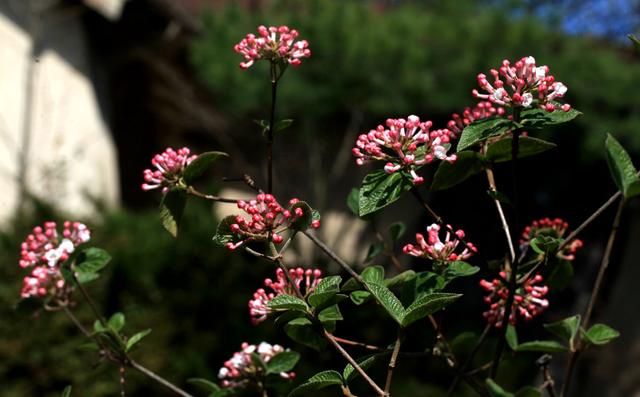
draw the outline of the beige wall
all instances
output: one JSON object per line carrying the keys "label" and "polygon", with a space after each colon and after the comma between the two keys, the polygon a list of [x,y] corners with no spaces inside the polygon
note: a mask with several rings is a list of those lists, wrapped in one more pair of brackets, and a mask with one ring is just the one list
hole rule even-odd
{"label": "beige wall", "polygon": [[[120,197],[115,147],[98,105],[92,82],[87,78],[89,67],[83,32],[78,14],[49,15],[45,12],[36,21],[42,50],[34,63],[32,59],[32,39],[16,22],[16,9],[2,9],[0,15],[0,186],[4,187],[0,200],[0,228],[5,226],[17,209],[19,198],[19,176],[25,174],[22,180],[30,192],[73,217],[87,218],[97,213],[90,197],[99,199],[109,206],[116,206]],[[21,173],[21,155],[26,155],[26,169]],[[27,93],[31,90],[30,100]]]}

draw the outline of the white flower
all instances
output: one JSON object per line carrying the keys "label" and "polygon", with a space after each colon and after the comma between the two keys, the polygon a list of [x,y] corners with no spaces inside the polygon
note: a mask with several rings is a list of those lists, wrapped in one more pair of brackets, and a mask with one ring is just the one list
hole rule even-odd
{"label": "white flower", "polygon": [[530,93],[526,93],[522,95],[522,105],[525,107],[530,107],[533,101],[533,95]]}

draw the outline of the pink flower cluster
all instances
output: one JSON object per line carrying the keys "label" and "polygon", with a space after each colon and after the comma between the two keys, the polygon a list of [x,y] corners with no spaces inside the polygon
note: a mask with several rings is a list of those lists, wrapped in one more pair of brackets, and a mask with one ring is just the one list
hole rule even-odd
{"label": "pink flower cluster", "polygon": [[307,58],[311,56],[311,52],[307,41],[303,40],[295,41],[299,34],[296,29],[291,29],[286,26],[272,27],[258,26],[259,35],[249,34],[237,44],[234,46],[234,50],[244,57],[245,61],[240,63],[241,69],[248,69],[257,60],[265,59],[270,61],[283,60],[294,66],[301,65],[301,58]]}
{"label": "pink flower cluster", "polygon": [[[273,345],[263,342],[258,345],[251,345],[245,342],[241,346],[241,351],[234,353],[232,357],[224,363],[224,366],[218,371],[218,377],[223,388],[245,387],[256,384],[265,376],[264,369],[257,366],[252,357],[256,353],[265,364],[272,360],[277,355],[286,351],[281,345]],[[295,379],[295,372],[282,372],[278,375],[285,379]]]}
{"label": "pink flower cluster", "polygon": [[[519,242],[521,250],[527,250],[531,240],[539,236],[549,236],[558,238],[562,238],[568,229],[569,227],[568,223],[559,218],[552,219],[548,218],[544,218],[532,222],[530,226],[525,227]],[[583,243],[580,239],[575,239],[571,242],[559,252],[557,254],[558,257],[565,260],[572,261],[575,259],[575,254],[579,249],[583,247]]]}
{"label": "pink flower cluster", "polygon": [[295,285],[295,287],[289,283],[282,269],[277,269],[276,274],[276,281],[269,279],[265,279],[264,286],[272,291],[268,292],[262,288],[258,289],[253,295],[253,299],[249,301],[249,310],[252,323],[255,325],[267,319],[268,315],[274,311],[268,305],[271,300],[280,295],[285,295],[296,296],[296,289],[306,296],[311,294],[322,279],[322,272],[318,269],[304,269],[299,267],[294,269],[289,269],[289,274],[291,279]]}
{"label": "pink flower cluster", "polygon": [[[289,209],[285,209],[278,203],[273,195],[261,193],[256,196],[256,199],[246,202],[240,199],[237,203],[238,208],[243,210],[249,215],[248,219],[240,215],[236,216],[235,223],[230,225],[231,231],[240,236],[240,240],[236,242],[227,242],[226,247],[230,250],[235,250],[244,243],[255,240],[264,240],[268,239],[277,244],[282,242],[283,238],[280,233],[287,229],[296,220],[304,215],[304,210],[300,207],[296,207],[291,213],[291,207],[300,201],[296,197],[289,201]],[[314,220],[311,224],[311,228],[317,228],[321,225],[319,220]]]}
{"label": "pink flower cluster", "polygon": [[566,112],[572,108],[569,104],[559,105],[553,101],[563,97],[567,91],[567,87],[562,83],[555,80],[554,76],[549,74],[549,68],[545,66],[536,66],[536,59],[530,56],[521,59],[512,66],[508,60],[503,60],[502,65],[498,70],[492,68],[491,73],[494,79],[493,84],[489,82],[485,74],[480,73],[477,77],[479,87],[487,93],[481,94],[476,88],[472,92],[475,97],[487,100],[498,106],[523,107],[527,108],[535,105],[549,112],[560,109]]}
{"label": "pink flower cluster", "polygon": [[447,225],[444,241],[440,239],[439,233],[441,229],[440,225],[435,223],[427,227],[427,239],[420,233],[416,233],[416,238],[417,246],[412,244],[408,244],[403,247],[403,253],[414,256],[433,260],[438,266],[442,266],[448,263],[469,258],[473,253],[477,252],[477,248],[471,243],[468,243],[459,253],[455,252],[465,235],[463,230],[458,230],[454,232],[455,236],[450,235],[451,226]]}
{"label": "pink flower cluster", "polygon": [[494,116],[501,116],[505,114],[505,109],[499,106],[495,107],[491,101],[480,101],[474,108],[466,107],[462,113],[462,116],[456,113],[452,115],[452,120],[449,121],[447,125],[448,130],[451,131],[451,138],[456,139],[460,136],[464,128],[476,120],[480,120]]}
{"label": "pink flower cluster", "polygon": [[171,187],[177,186],[180,182],[184,170],[191,162],[197,158],[197,155],[191,155],[189,148],[184,147],[177,150],[168,147],[163,153],[157,154],[152,158],[151,162],[155,169],[146,169],[143,174],[145,183],[142,184],[142,189],[146,191],[158,188],[162,188],[162,193],[165,194],[169,191]]}
{"label": "pink flower cluster", "polygon": [[32,234],[29,234],[21,245],[21,258],[18,265],[23,268],[33,268],[30,275],[23,278],[23,287],[21,293],[21,298],[53,296],[60,295],[66,291],[65,283],[60,270],[61,264],[65,262],[78,245],[90,240],[90,230],[83,223],[66,221],[63,225],[63,230],[61,236],[57,230],[56,222],[45,222],[43,227],[35,227]]}
{"label": "pink flower cluster", "polygon": [[[548,293],[548,287],[543,285],[539,285],[543,280],[542,276],[537,275],[528,279],[520,286],[516,289],[511,313],[509,319],[509,323],[513,325],[516,323],[516,313],[526,320],[530,320],[534,317],[538,315],[548,307],[549,301],[543,297]],[[483,300],[490,305],[489,309],[482,314],[488,322],[499,328],[503,326],[506,302],[508,295],[507,275],[504,271],[500,273],[501,279],[495,279],[491,281],[481,280],[479,285],[490,293]]]}
{"label": "pink flower cluster", "polygon": [[418,116],[412,115],[405,119],[386,119],[386,126],[379,125],[376,129],[360,135],[352,152],[356,159],[356,165],[362,165],[373,160],[387,161],[384,170],[390,174],[404,169],[411,175],[413,184],[418,185],[424,183],[424,178],[417,175],[416,168],[429,163],[437,159],[450,162],[454,162],[457,158],[456,154],[448,155],[446,144],[450,143],[451,133],[448,129],[442,129],[430,131],[432,125],[431,121],[422,122]]}

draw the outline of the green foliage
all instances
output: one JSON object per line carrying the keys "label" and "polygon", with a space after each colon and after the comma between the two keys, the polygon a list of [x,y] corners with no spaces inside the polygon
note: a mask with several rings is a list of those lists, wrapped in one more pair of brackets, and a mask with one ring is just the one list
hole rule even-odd
{"label": "green foliage", "polygon": [[228,157],[227,153],[216,151],[209,151],[201,154],[187,166],[184,170],[183,174],[183,178],[186,184],[190,185],[198,178],[217,160],[221,157]]}
{"label": "green foliage", "polygon": [[496,117],[477,120],[465,127],[459,140],[456,151],[460,152],[477,144],[482,142],[491,137],[504,135],[520,127],[518,123],[501,117]]}
{"label": "green foliage", "polygon": [[284,351],[274,356],[267,364],[267,374],[277,374],[283,372],[288,372],[292,370],[300,359],[299,353],[292,351]]}
{"label": "green foliage", "polygon": [[456,161],[452,163],[445,161],[440,163],[434,176],[434,180],[431,187],[434,190],[444,190],[463,182],[470,177],[484,170],[485,166],[483,156],[476,152],[467,150],[458,152]]}
{"label": "green foliage", "polygon": [[305,314],[308,310],[308,307],[305,301],[297,297],[284,294],[282,294],[277,296],[268,302],[268,307],[275,310],[291,310],[305,312]]}
{"label": "green foliage", "polygon": [[620,333],[614,329],[604,324],[596,324],[591,327],[585,332],[583,331],[582,335],[585,341],[592,344],[597,345],[603,345],[608,343],[612,340],[620,336]]}
{"label": "green foliage", "polygon": [[565,352],[568,350],[567,347],[555,341],[549,340],[537,340],[520,344],[516,347],[515,351],[520,352]]}
{"label": "green foliage", "polygon": [[[300,201],[290,206],[292,207],[289,208],[293,216],[295,209],[299,208],[303,210],[303,215],[296,218],[291,224],[292,229],[296,231],[303,231],[308,229],[314,219],[314,211],[305,201]],[[319,214],[318,217],[319,220]]]}
{"label": "green foliage", "polygon": [[184,212],[187,200],[187,196],[185,190],[171,190],[165,194],[160,204],[160,218],[164,227],[173,237],[177,237],[179,225]]}
{"label": "green foliage", "polygon": [[294,389],[289,395],[289,397],[302,396],[307,396],[311,393],[331,386],[342,385],[343,381],[342,376],[337,371],[327,370],[316,374]]}
{"label": "green foliage", "polygon": [[[356,362],[365,372],[375,364],[384,361],[389,354],[388,352],[383,352],[376,354],[372,355],[368,355],[364,357],[356,359]],[[354,379],[360,375],[351,364],[347,364],[344,369],[342,375],[345,384],[348,384]]]}
{"label": "green foliage", "polygon": [[[558,145],[537,138],[525,136],[519,137],[518,150],[518,158],[523,158],[536,155],[555,148]],[[498,140],[489,145],[485,154],[486,160],[495,163],[511,161],[512,157],[512,137],[509,136]]]}
{"label": "green foliage", "polygon": [[556,322],[548,324],[544,324],[544,328],[550,332],[558,336],[565,341],[569,343],[570,349],[573,350],[574,346],[575,338],[580,328],[581,315],[575,315]]}
{"label": "green foliage", "polygon": [[151,329],[147,329],[145,330],[137,333],[130,337],[126,342],[125,348],[125,352],[129,352],[132,349],[145,337],[152,331]]}
{"label": "green foliage", "polygon": [[364,178],[359,193],[359,202],[358,204],[359,216],[365,216],[374,213],[398,200],[402,195],[413,187],[413,185],[408,177],[404,175],[402,171],[395,172],[391,174],[387,174],[384,170],[377,170],[370,173]]}
{"label": "green foliage", "polygon": [[640,195],[640,178],[636,169],[633,164],[629,155],[619,142],[613,136],[609,134],[605,142],[607,159],[612,176],[618,188],[623,194],[626,199]]}
{"label": "green foliage", "polygon": [[220,221],[217,227],[216,232],[213,238],[213,241],[222,246],[230,242],[234,242],[238,238],[236,234],[232,231],[230,226],[236,222],[236,216],[230,215]]}
{"label": "green foliage", "polygon": [[69,397],[71,396],[72,386],[68,385],[70,386],[65,387],[61,395],[61,397]]}
{"label": "green foliage", "polygon": [[538,129],[568,122],[582,114],[582,113],[573,108],[566,112],[557,109],[552,112],[547,112],[546,110],[538,108],[529,108],[521,112],[521,124],[524,128],[531,129],[531,128]]}

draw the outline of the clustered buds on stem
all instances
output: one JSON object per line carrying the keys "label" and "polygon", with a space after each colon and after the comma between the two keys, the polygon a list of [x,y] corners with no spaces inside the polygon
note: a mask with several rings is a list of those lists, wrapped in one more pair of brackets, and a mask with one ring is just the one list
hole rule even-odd
{"label": "clustered buds on stem", "polygon": [[144,179],[145,183],[142,184],[142,189],[146,191],[154,189],[161,188],[164,195],[172,188],[180,185],[182,176],[185,169],[191,162],[197,158],[197,155],[191,155],[189,148],[184,147],[177,150],[168,147],[163,153],[157,154],[152,158],[151,162],[155,169],[144,169]]}
{"label": "clustered buds on stem", "polygon": [[284,295],[297,296],[296,289],[306,296],[310,295],[315,289],[322,279],[322,273],[320,269],[304,269],[299,267],[294,269],[289,269],[289,275],[295,286],[291,285],[288,281],[282,269],[278,268],[276,271],[276,281],[269,279],[265,279],[264,285],[273,292],[268,292],[262,288],[258,289],[253,295],[253,299],[249,301],[249,310],[251,317],[251,322],[255,325],[267,319],[268,315],[274,311],[268,306],[269,302],[277,296]]}
{"label": "clustered buds on stem", "polygon": [[45,222],[43,227],[38,226],[33,229],[33,233],[28,235],[21,245],[21,258],[18,265],[23,268],[33,268],[30,275],[23,279],[23,287],[21,293],[21,298],[55,296],[63,296],[71,289],[66,286],[60,267],[68,259],[70,254],[74,252],[77,246],[90,240],[90,231],[83,223],[66,221],[63,225],[63,230],[61,236],[57,230],[56,222]]}
{"label": "clustered buds on stem", "polygon": [[559,104],[554,101],[563,97],[568,89],[564,84],[555,80],[554,76],[549,74],[549,68],[545,66],[536,66],[535,58],[529,56],[521,59],[512,66],[509,60],[503,60],[502,65],[498,70],[492,68],[491,73],[494,79],[493,84],[489,83],[486,74],[480,73],[477,77],[479,87],[488,93],[482,95],[476,88],[471,92],[476,98],[485,99],[496,105],[503,106],[528,108],[532,106],[536,106],[550,112],[560,109],[566,112],[572,108],[569,104]]}
{"label": "clustered buds on stem", "polygon": [[[530,226],[525,227],[519,242],[521,251],[526,250],[529,246],[532,239],[541,236],[548,236],[561,239],[569,228],[568,223],[559,218],[552,219],[548,218],[544,218],[532,222]],[[580,239],[575,239],[556,254],[560,258],[569,261],[573,261],[575,258],[575,254],[579,249],[583,247],[583,243]]]}
{"label": "clustered buds on stem", "polygon": [[[435,223],[427,227],[427,238],[425,239],[424,235],[420,233],[416,233],[416,239],[417,245],[408,244],[403,247],[403,253],[414,256],[432,260],[436,268],[443,268],[449,263],[461,260],[465,260],[477,252],[477,248],[471,243],[464,245],[461,241],[465,235],[464,230],[458,230],[453,233],[456,236],[452,236],[453,229],[447,224],[444,241],[441,240],[439,234],[441,226]],[[464,248],[459,253],[454,252],[461,243]]]}
{"label": "clustered buds on stem", "polygon": [[[528,321],[538,315],[548,307],[549,301],[543,298],[548,293],[548,287],[543,285],[535,285],[542,283],[543,277],[538,274],[529,278],[516,288],[515,294],[509,321],[510,324],[515,325],[516,321],[516,314]],[[490,293],[483,300],[490,305],[489,309],[482,314],[488,322],[498,328],[501,328],[504,324],[504,320],[506,301],[509,293],[508,282],[508,275],[503,270],[500,274],[501,278],[490,281],[484,280],[480,280],[480,286]]]}
{"label": "clustered buds on stem", "polygon": [[[232,357],[224,363],[224,366],[218,371],[218,377],[223,388],[233,388],[240,387],[244,388],[251,387],[255,387],[262,383],[263,379],[266,375],[265,369],[253,360],[253,355],[257,354],[262,362],[266,364],[279,354],[288,350],[277,344],[272,345],[263,341],[258,345],[251,345],[245,342],[241,346],[241,351],[234,353]],[[278,375],[285,379],[295,379],[295,372],[282,372]]]}
{"label": "clustered buds on stem", "polygon": [[433,122],[429,121],[422,122],[418,116],[412,115],[405,119],[386,119],[386,127],[381,125],[365,134],[360,135],[352,152],[356,159],[356,165],[362,165],[373,160],[387,161],[384,170],[390,174],[398,171],[404,170],[410,174],[414,186],[424,183],[424,178],[417,175],[416,169],[437,159],[450,162],[454,162],[457,158],[455,154],[447,156],[447,149],[445,145],[449,143],[451,132],[447,129],[430,130]]}
{"label": "clustered buds on stem", "polygon": [[243,56],[245,61],[240,63],[241,69],[248,69],[255,61],[264,59],[272,62],[282,60],[294,66],[300,65],[303,58],[307,58],[311,56],[311,52],[307,41],[303,40],[295,41],[299,34],[296,29],[291,29],[287,26],[272,27],[258,26],[259,35],[249,34],[237,44],[234,46],[234,50]]}
{"label": "clustered buds on stem", "polygon": [[[247,242],[256,240],[261,241],[267,240],[277,244],[283,241],[281,233],[289,228],[293,222],[305,215],[303,207],[294,207],[300,201],[296,198],[289,200],[289,209],[285,209],[278,203],[273,195],[269,194],[259,193],[255,199],[248,202],[240,200],[237,203],[238,208],[243,210],[250,216],[248,218],[238,215],[230,226],[231,231],[239,237],[239,241],[233,242],[227,242],[226,247],[230,250],[234,250]],[[311,222],[311,228],[317,228],[321,225],[319,220],[315,220]]]}
{"label": "clustered buds on stem", "polygon": [[491,101],[480,101],[474,108],[466,107],[462,113],[462,115],[455,113],[452,115],[452,119],[448,122],[447,127],[451,134],[451,138],[456,139],[460,136],[464,128],[476,120],[480,120],[494,116],[501,116],[505,114],[505,109],[499,106],[495,107]]}

